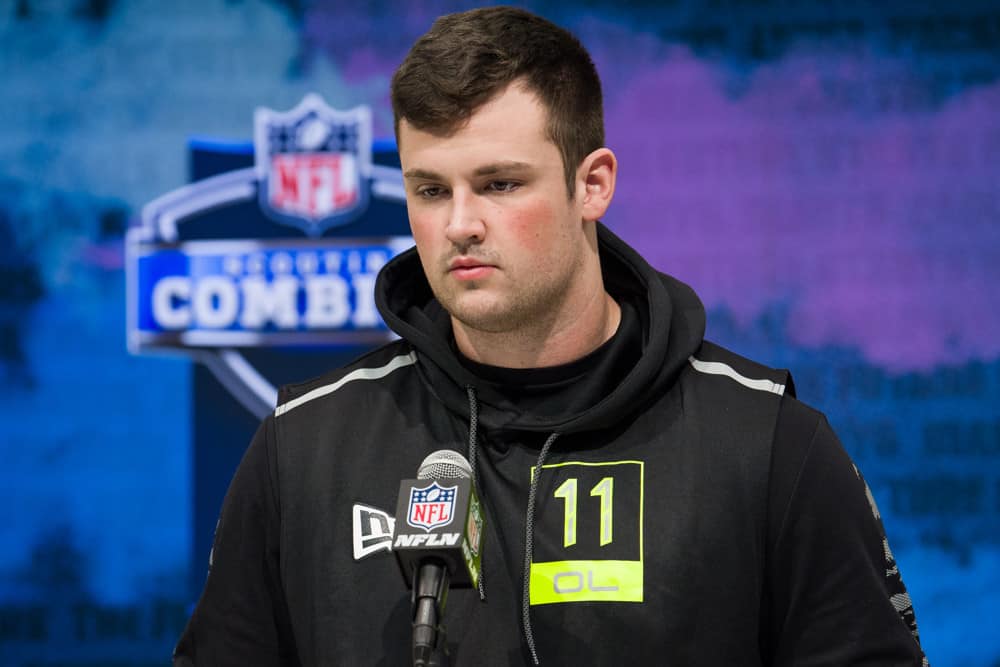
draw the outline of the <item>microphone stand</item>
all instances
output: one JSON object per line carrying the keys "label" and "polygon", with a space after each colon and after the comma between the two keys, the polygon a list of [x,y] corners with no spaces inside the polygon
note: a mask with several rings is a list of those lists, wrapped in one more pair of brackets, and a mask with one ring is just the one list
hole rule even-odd
{"label": "microphone stand", "polygon": [[446,642],[446,632],[442,622],[449,581],[449,574],[445,564],[435,560],[420,563],[414,571],[414,580],[412,590],[412,622],[413,630],[412,651],[414,667],[448,667],[449,663]]}

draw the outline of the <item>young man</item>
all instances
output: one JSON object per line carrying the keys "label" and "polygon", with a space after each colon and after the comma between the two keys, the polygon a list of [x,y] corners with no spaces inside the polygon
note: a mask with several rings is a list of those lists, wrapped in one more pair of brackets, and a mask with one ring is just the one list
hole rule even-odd
{"label": "young man", "polygon": [[397,136],[416,251],[406,252],[385,266],[377,283],[377,304],[401,339],[315,381],[283,390],[275,413],[261,427],[232,482],[217,529],[212,567],[204,592],[175,653],[176,665],[398,665],[410,663],[410,596],[393,559],[384,553],[368,558],[354,550],[357,506],[393,508],[400,479],[412,476],[429,452],[450,448],[467,454],[488,518],[483,552],[484,590],[452,589],[444,616],[451,665],[877,665],[922,665],[913,612],[864,483],[821,415],[791,397],[791,378],[703,341],[704,309],[689,287],[652,269],[638,254],[598,223],[612,199],[617,171],[615,155],[604,146],[600,85],[590,57],[569,33],[520,9],[491,8],[443,17],[416,43],[392,80]]}

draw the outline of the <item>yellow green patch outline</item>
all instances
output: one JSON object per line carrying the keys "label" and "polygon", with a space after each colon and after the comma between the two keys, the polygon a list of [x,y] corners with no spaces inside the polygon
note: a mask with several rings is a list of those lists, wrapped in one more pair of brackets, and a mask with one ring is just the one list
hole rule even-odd
{"label": "yellow green patch outline", "polygon": [[[639,561],[610,560],[584,560],[531,563],[529,577],[529,602],[532,606],[548,604],[597,601],[612,602],[643,602],[644,514],[644,462],[636,460],[601,462],[571,461],[542,465],[542,469],[572,466],[593,467],[623,465],[638,465],[640,470],[639,507]],[[535,468],[531,467],[530,476],[533,480]]]}

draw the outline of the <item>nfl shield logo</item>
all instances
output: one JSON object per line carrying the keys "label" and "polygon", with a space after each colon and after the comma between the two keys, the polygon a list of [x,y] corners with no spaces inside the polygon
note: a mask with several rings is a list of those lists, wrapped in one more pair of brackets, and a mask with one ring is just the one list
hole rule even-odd
{"label": "nfl shield logo", "polygon": [[454,513],[454,508],[457,486],[444,487],[435,482],[426,487],[420,488],[412,488],[410,492],[409,507],[407,514],[407,523],[416,528],[421,528],[429,532],[431,529],[451,523]]}
{"label": "nfl shield logo", "polygon": [[352,222],[363,214],[369,204],[372,157],[371,113],[369,108],[360,106],[348,111],[338,111],[328,106],[318,95],[308,94],[293,110],[282,112],[260,107],[255,113],[255,160],[261,209],[276,221],[302,228],[309,236],[318,237],[328,228]]}

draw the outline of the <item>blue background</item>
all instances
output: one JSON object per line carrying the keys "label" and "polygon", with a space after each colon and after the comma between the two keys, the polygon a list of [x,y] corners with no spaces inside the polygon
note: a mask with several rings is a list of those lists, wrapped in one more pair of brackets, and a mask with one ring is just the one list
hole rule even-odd
{"label": "blue background", "polygon": [[[824,410],[871,485],[915,608],[926,652],[934,665],[1000,665],[1000,636],[993,620],[1000,583],[1000,104],[1000,10],[991,2],[878,3],[729,0],[620,3],[596,0],[581,5],[539,1],[526,5],[575,31],[593,53],[605,83],[608,142],[622,162],[618,194],[605,221],[662,269],[694,285],[709,309],[709,337],[763,362],[792,368],[801,398]],[[224,0],[153,2],[0,0],[0,445],[0,487],[5,510],[0,535],[0,663],[7,665],[162,665],[167,659],[191,604],[188,582],[204,573],[193,516],[192,363],[180,356],[129,356],[125,349],[123,234],[146,202],[187,182],[187,139],[204,135],[243,144],[251,135],[253,108],[289,109],[312,90],[336,107],[373,106],[376,138],[391,136],[388,79],[410,43],[441,13],[466,6],[441,0],[415,4]]]}

